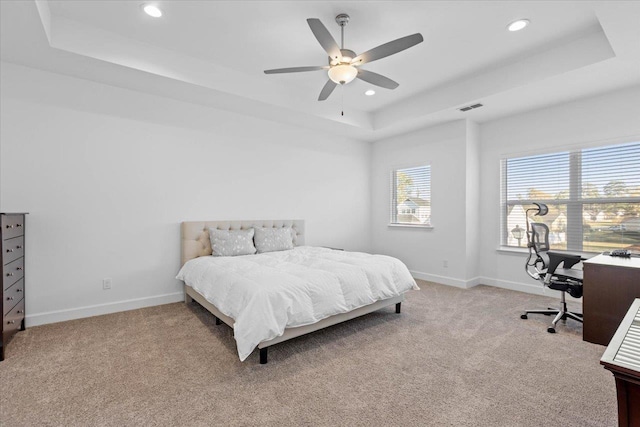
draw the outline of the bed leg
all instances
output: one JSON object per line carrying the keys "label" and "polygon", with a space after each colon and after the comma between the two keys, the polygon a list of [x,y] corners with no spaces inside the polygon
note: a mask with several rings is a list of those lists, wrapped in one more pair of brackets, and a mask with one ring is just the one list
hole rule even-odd
{"label": "bed leg", "polygon": [[214,316],[215,320],[215,324],[217,325],[221,325],[223,323],[218,317]]}
{"label": "bed leg", "polygon": [[260,364],[267,364],[268,360],[268,347],[266,347],[260,349]]}
{"label": "bed leg", "polygon": [[401,302],[400,302],[395,305],[396,309],[396,313],[401,313]]}

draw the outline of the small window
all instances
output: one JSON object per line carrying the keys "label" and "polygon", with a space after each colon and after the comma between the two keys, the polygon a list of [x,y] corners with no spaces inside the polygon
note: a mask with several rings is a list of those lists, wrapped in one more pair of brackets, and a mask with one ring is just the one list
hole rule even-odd
{"label": "small window", "polygon": [[431,226],[431,196],[430,192],[431,188],[430,165],[424,165],[415,167],[393,170],[391,174],[391,224],[403,224],[412,225]]}

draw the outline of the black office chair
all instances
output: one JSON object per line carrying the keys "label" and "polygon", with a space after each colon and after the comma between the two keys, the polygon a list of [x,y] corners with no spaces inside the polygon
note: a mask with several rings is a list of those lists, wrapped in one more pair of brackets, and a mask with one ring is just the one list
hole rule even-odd
{"label": "black office chair", "polygon": [[525,267],[527,274],[534,279],[540,281],[544,286],[561,292],[561,304],[560,309],[532,310],[526,310],[521,319],[527,319],[529,314],[556,315],[551,325],[547,330],[550,333],[556,333],[555,327],[560,320],[572,319],[582,323],[583,314],[568,311],[565,296],[567,292],[574,298],[582,298],[583,290],[583,277],[582,270],[572,268],[584,259],[580,256],[550,251],[549,238],[549,229],[546,224],[533,222],[529,223],[529,211],[537,211],[534,215],[543,216],[548,213],[548,207],[541,203],[534,203],[535,207],[526,210],[527,238],[529,253]]}

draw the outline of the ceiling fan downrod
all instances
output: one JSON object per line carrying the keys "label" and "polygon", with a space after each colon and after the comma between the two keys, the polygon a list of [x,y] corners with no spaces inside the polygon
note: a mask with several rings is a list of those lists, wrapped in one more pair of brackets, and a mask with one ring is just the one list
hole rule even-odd
{"label": "ceiling fan downrod", "polygon": [[349,15],[347,14],[338,14],[335,19],[338,24],[341,28],[341,49],[344,49],[344,28],[348,23],[350,19]]}

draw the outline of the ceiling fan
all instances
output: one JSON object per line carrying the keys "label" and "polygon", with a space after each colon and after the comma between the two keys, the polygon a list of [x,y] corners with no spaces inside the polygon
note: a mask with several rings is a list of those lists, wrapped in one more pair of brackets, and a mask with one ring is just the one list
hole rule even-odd
{"label": "ceiling fan", "polygon": [[379,74],[359,68],[360,66],[405,50],[422,42],[424,37],[419,33],[400,38],[381,45],[363,53],[356,55],[354,51],[344,48],[344,28],[351,18],[346,14],[338,14],[335,19],[341,29],[341,48],[336,42],[327,29],[319,19],[313,18],[306,19],[310,28],[319,43],[329,55],[329,66],[308,66],[265,70],[264,74],[272,74],[327,70],[329,79],[321,91],[318,100],[323,101],[327,99],[338,84],[343,85],[348,83],[357,78],[374,85],[389,89],[395,89],[400,85],[396,82]]}

